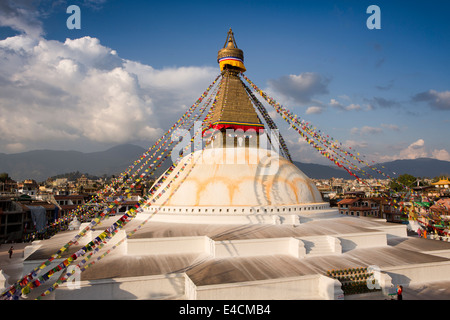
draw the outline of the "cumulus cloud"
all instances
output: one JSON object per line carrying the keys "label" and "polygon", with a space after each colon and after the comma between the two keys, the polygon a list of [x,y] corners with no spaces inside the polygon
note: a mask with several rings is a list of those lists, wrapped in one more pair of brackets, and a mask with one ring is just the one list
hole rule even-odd
{"label": "cumulus cloud", "polygon": [[357,128],[355,127],[350,130],[351,134],[356,135],[370,135],[382,133],[382,129],[381,128],[366,126],[365,126],[361,128]]}
{"label": "cumulus cloud", "polygon": [[39,19],[39,12],[37,9],[35,1],[27,0],[2,0],[0,3],[0,26],[9,27],[15,30],[29,35],[35,37],[42,35],[43,33],[42,23]]}
{"label": "cumulus cloud", "polygon": [[361,141],[350,140],[346,140],[344,144],[346,146],[353,148],[366,148],[370,145],[367,142]]}
{"label": "cumulus cloud", "polygon": [[374,97],[373,99],[373,103],[378,106],[382,108],[392,108],[400,106],[398,105],[400,104],[396,101],[392,99],[387,99],[383,97]]}
{"label": "cumulus cloud", "polygon": [[395,131],[400,131],[400,129],[397,125],[393,124],[381,124],[382,127],[388,129]]}
{"label": "cumulus cloud", "polygon": [[0,76],[0,149],[4,152],[14,152],[27,149],[39,142],[45,141],[53,145],[57,142],[78,145],[84,141],[113,144],[140,141],[154,141],[163,133],[163,129],[168,127],[176,120],[175,116],[187,108],[186,103],[194,102],[197,97],[217,75],[217,70],[213,68],[188,67],[157,70],[149,66],[120,58],[115,51],[100,44],[99,39],[87,37],[59,42],[24,34],[0,40],[0,68],[3,72]]}
{"label": "cumulus cloud", "polygon": [[330,102],[330,106],[334,108],[340,109],[341,110],[345,110],[345,106],[343,105],[335,99],[331,99]]}
{"label": "cumulus cloud", "polygon": [[311,72],[307,72],[297,75],[289,75],[283,76],[277,79],[268,81],[269,91],[272,91],[286,99],[291,100],[299,104],[303,105],[311,102],[314,96],[328,93],[328,85],[330,80],[317,73]]}
{"label": "cumulus cloud", "polygon": [[351,104],[347,106],[346,109],[348,111],[356,110],[358,111],[362,109],[360,105],[358,104]]}
{"label": "cumulus cloud", "polygon": [[399,148],[400,150],[395,154],[391,156],[381,156],[380,159],[382,161],[389,161],[403,159],[431,158],[437,159],[439,160],[450,161],[450,154],[447,150],[443,149],[437,149],[431,150],[427,147],[424,139],[421,138],[409,144],[407,147]]}
{"label": "cumulus cloud", "polygon": [[401,151],[400,152],[399,157],[402,159],[413,159],[427,157],[427,153],[425,149],[425,141],[422,139],[418,139],[418,140],[412,143],[405,149]]}
{"label": "cumulus cloud", "polygon": [[173,118],[173,114],[179,114],[185,110],[188,106],[186,104],[194,101],[206,88],[218,73],[217,68],[211,67],[184,67],[156,69],[150,66],[134,61],[125,61],[124,68],[129,72],[137,76],[140,86],[146,95],[151,96],[158,109],[159,116]]}
{"label": "cumulus cloud", "polygon": [[306,114],[321,114],[323,112],[323,108],[319,106],[310,106],[312,107],[308,107],[306,111]]}
{"label": "cumulus cloud", "polygon": [[[33,148],[79,148],[83,145],[110,145],[129,142],[151,142],[158,138],[197,97],[217,75],[216,68],[187,67],[158,70],[150,66],[120,58],[115,50],[102,45],[97,38],[87,37],[76,39],[68,39],[64,42],[45,40],[41,17],[68,4],[64,1],[5,0],[0,2],[0,26],[14,29],[19,35],[0,40],[0,93],[0,152],[18,152]],[[82,5],[94,9],[100,9],[107,0],[83,0]]]}
{"label": "cumulus cloud", "polygon": [[341,103],[335,99],[331,99],[329,105],[332,107],[341,111],[358,111],[362,109],[360,105],[358,104],[354,104],[352,103],[346,106]]}
{"label": "cumulus cloud", "polygon": [[450,91],[445,91],[439,92],[435,90],[431,90],[417,94],[413,97],[413,101],[418,102],[427,102],[431,108],[438,110],[450,110]]}
{"label": "cumulus cloud", "polygon": [[449,161],[450,161],[450,154],[447,150],[443,149],[437,150],[438,149],[434,150],[433,149],[432,154],[433,158],[440,160]]}
{"label": "cumulus cloud", "polygon": [[305,163],[315,163],[326,162],[322,156],[318,153],[314,151],[309,143],[302,137],[295,137],[295,139],[293,135],[292,139],[285,137],[286,141],[290,144],[290,152],[293,157],[298,160]]}
{"label": "cumulus cloud", "polygon": [[4,27],[8,27],[20,33],[36,38],[45,34],[41,19],[47,17],[54,12],[64,12],[69,5],[73,4],[77,4],[84,8],[88,8],[92,10],[97,10],[101,9],[107,0],[79,0],[78,3],[71,3],[66,0],[48,1],[50,0],[0,0],[0,26]]}
{"label": "cumulus cloud", "polygon": [[383,133],[383,128],[386,129],[394,131],[400,131],[400,129],[397,125],[393,124],[381,124],[381,128],[379,127],[364,126],[360,128],[355,127],[350,130],[350,133],[354,135],[371,135]]}

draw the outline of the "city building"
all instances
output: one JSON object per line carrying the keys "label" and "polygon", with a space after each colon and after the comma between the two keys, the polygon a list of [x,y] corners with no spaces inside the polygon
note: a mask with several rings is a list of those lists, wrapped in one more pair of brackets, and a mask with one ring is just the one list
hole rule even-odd
{"label": "city building", "polygon": [[60,217],[68,215],[71,211],[84,204],[85,204],[87,196],[83,195],[71,194],[69,195],[54,195],[54,200],[59,208],[60,209],[59,216]]}
{"label": "city building", "polygon": [[15,242],[20,241],[36,231],[45,231],[46,223],[56,220],[58,217],[58,208],[56,205],[43,201],[37,201],[30,199],[21,200],[21,199],[2,198],[0,201],[0,242],[4,243],[9,242]]}
{"label": "city building", "polygon": [[437,190],[437,192],[436,193],[441,196],[450,196],[450,181],[447,179],[449,178],[441,178],[440,180],[432,184]]}
{"label": "city building", "polygon": [[371,198],[362,198],[356,197],[354,198],[348,198],[340,200],[337,204],[339,209],[340,214],[344,215],[370,217],[377,218],[381,218],[382,214],[381,213],[381,199],[379,198],[375,199]]}

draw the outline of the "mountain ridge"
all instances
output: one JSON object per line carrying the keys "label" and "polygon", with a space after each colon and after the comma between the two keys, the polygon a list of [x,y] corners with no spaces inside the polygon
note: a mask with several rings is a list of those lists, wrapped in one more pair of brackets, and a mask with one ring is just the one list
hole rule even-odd
{"label": "mountain ridge", "polygon": [[104,151],[99,151],[88,153],[84,153],[79,151],[43,150],[35,150],[12,154],[0,154],[0,172],[6,172],[14,180],[21,181],[25,179],[32,179],[38,181],[44,181],[49,177],[70,172],[77,171],[99,176],[105,174],[109,175],[114,174],[118,174],[124,171],[137,159],[146,151],[144,148],[130,144],[125,144],[110,148]]}
{"label": "mountain ridge", "polygon": [[[0,172],[6,172],[13,180],[22,181],[26,179],[33,179],[39,182],[43,181],[52,176],[77,171],[97,176],[119,174],[123,172],[137,159],[148,150],[132,144],[122,144],[103,151],[98,151],[87,153],[71,150],[67,151],[57,150],[35,150],[12,154],[0,153]],[[450,161],[446,161],[428,158],[397,160],[374,164],[373,167],[383,172],[385,176],[380,174],[368,167],[362,169],[372,176],[356,174],[362,178],[377,178],[396,177],[402,174],[407,173],[417,177],[425,177],[432,178],[438,176],[450,174]],[[355,179],[341,168],[318,164],[294,161],[294,164],[310,178],[317,179],[341,178],[350,179]],[[158,171],[157,175],[161,174],[167,164]]]}

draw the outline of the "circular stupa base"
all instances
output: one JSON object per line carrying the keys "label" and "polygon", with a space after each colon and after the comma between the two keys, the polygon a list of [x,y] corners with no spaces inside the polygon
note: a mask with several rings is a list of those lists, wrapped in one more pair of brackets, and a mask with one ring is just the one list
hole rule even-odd
{"label": "circular stupa base", "polygon": [[176,223],[211,224],[280,224],[297,225],[303,222],[310,221],[315,219],[334,218],[339,214],[337,210],[330,207],[326,201],[321,203],[312,203],[297,205],[273,206],[250,207],[250,206],[211,207],[203,206],[165,206],[161,207],[153,205],[145,209],[136,217],[139,219],[146,219],[151,216],[152,221]]}

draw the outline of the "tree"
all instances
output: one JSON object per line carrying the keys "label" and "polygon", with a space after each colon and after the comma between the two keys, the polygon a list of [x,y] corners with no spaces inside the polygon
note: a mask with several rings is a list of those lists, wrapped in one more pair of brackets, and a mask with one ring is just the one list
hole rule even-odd
{"label": "tree", "polygon": [[441,175],[441,176],[434,177],[431,181],[433,183],[437,182],[442,179],[449,179],[449,177],[445,175]]}
{"label": "tree", "polygon": [[408,191],[408,189],[405,189],[405,186],[409,188],[413,187],[417,180],[417,178],[409,174],[402,174],[404,175],[400,175],[397,179],[391,181],[390,185],[389,186],[391,190],[397,192],[404,191]]}
{"label": "tree", "polygon": [[5,173],[0,173],[0,182],[6,182],[11,180],[11,177],[10,179],[9,174],[4,172]]}

